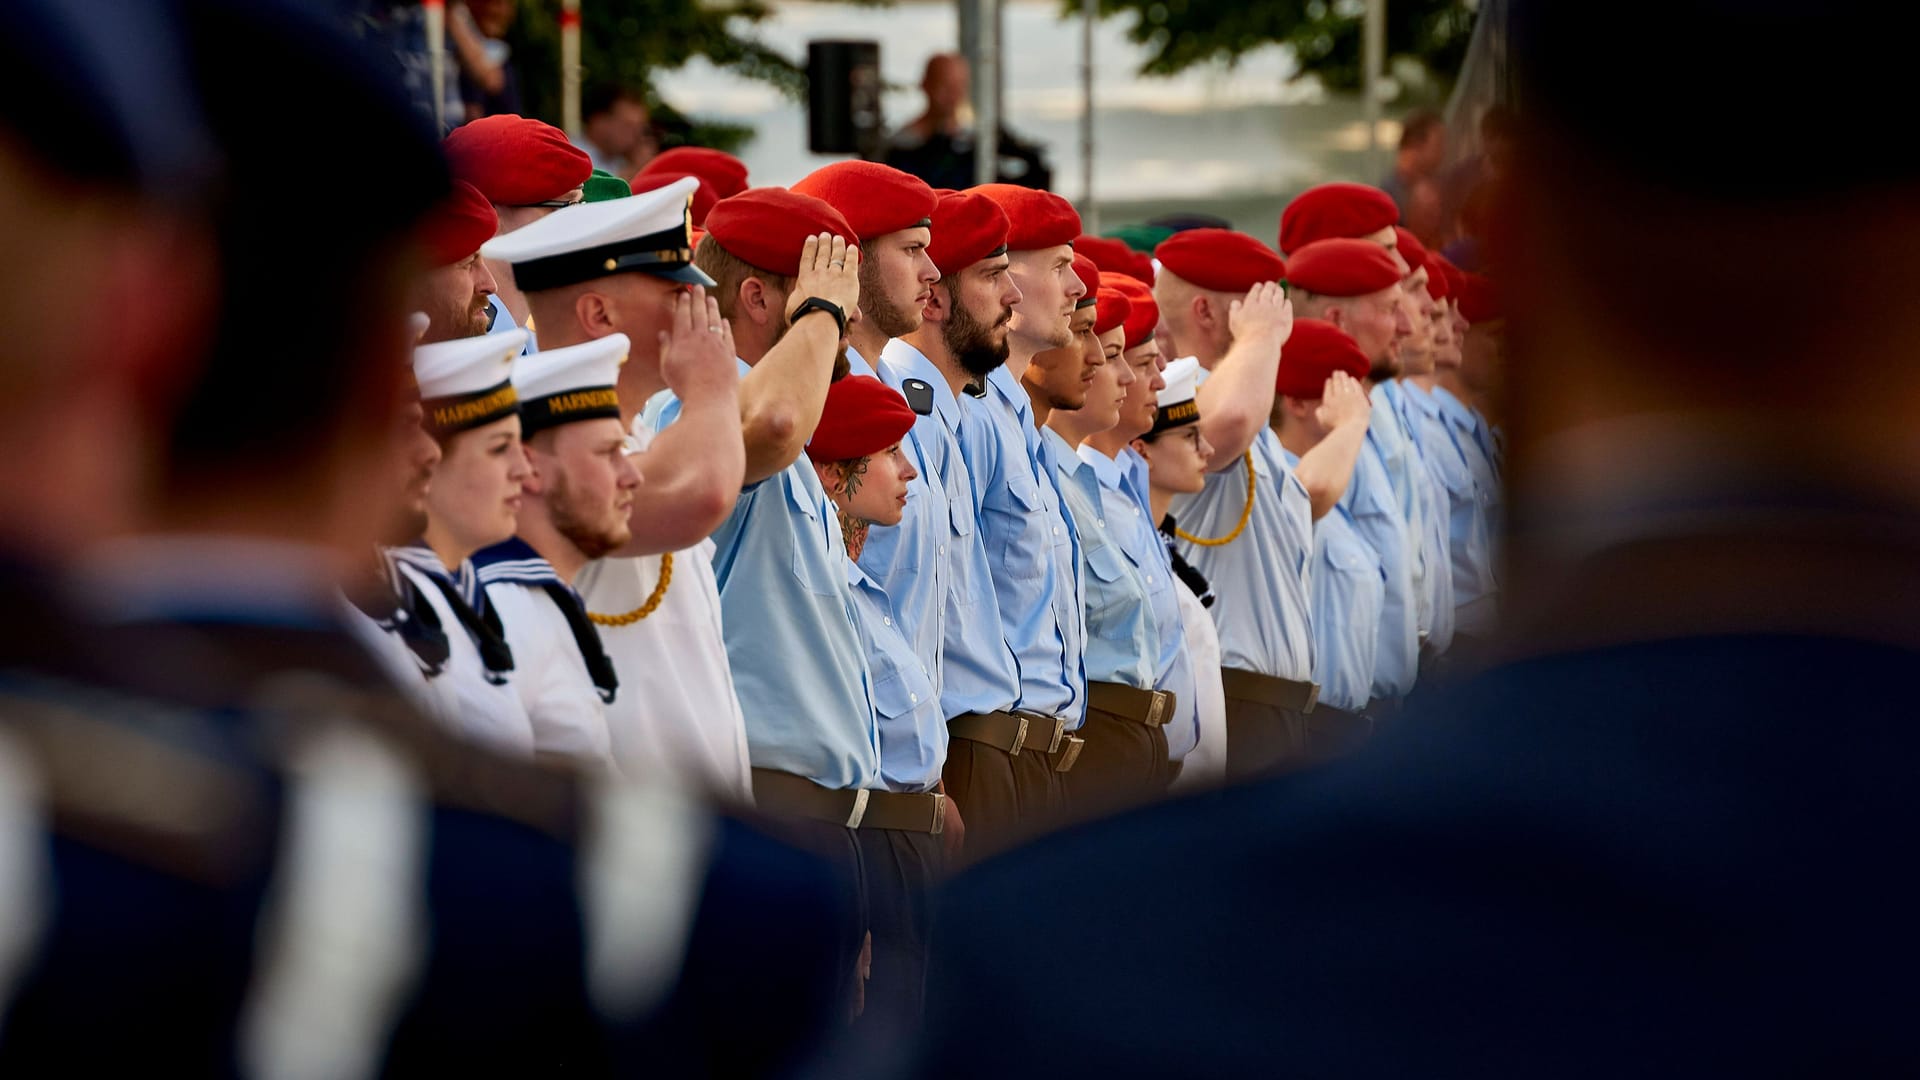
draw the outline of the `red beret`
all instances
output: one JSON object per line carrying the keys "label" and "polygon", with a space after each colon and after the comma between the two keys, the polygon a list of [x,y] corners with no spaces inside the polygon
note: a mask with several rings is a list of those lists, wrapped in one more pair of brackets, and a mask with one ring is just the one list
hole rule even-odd
{"label": "red beret", "polygon": [[1494,321],[1503,318],[1505,313],[1499,292],[1491,279],[1479,274],[1463,273],[1456,300],[1460,314],[1470,324]]}
{"label": "red beret", "polygon": [[1074,240],[1075,252],[1087,255],[1103,272],[1128,276],[1150,286],[1153,282],[1153,270],[1151,258],[1145,254],[1134,250],[1121,241],[1108,238],[1083,235]]}
{"label": "red beret", "polygon": [[1054,193],[1008,184],[995,183],[977,186],[967,190],[991,199],[1005,211],[1009,220],[1009,248],[1014,251],[1039,250],[1072,243],[1082,230],[1079,216],[1068,201]]}
{"label": "red beret", "polygon": [[439,268],[457,263],[472,255],[495,234],[499,220],[492,204],[472,184],[455,180],[451,196],[430,211],[420,226],[423,243],[431,265]]}
{"label": "red beret", "polygon": [[1125,295],[1130,303],[1130,310],[1125,322],[1126,332],[1124,347],[1130,350],[1152,339],[1159,322],[1159,308],[1150,288],[1131,276],[1115,275],[1108,280],[1111,286]]}
{"label": "red beret", "polygon": [[1075,306],[1076,310],[1096,304],[1103,274],[1090,258],[1075,252],[1072,265],[1073,271],[1085,287],[1086,293],[1077,300]]}
{"label": "red beret", "polygon": [[1329,183],[1312,188],[1297,197],[1283,211],[1278,239],[1281,251],[1290,256],[1314,241],[1332,238],[1359,238],[1396,224],[1400,217],[1398,208],[1390,196],[1375,187],[1353,183]]}
{"label": "red beret", "polygon": [[1428,271],[1427,292],[1436,302],[1444,300],[1450,295],[1452,283],[1439,256],[1435,253],[1428,252],[1424,261],[1424,265]]}
{"label": "red beret", "polygon": [[458,127],[445,138],[443,146],[454,177],[472,183],[493,205],[522,206],[556,199],[583,185],[593,170],[588,154],[571,144],[561,130],[541,121],[510,114],[487,116]]}
{"label": "red beret", "polygon": [[639,194],[666,186],[674,181],[686,178],[693,178],[699,183],[692,196],[691,211],[691,223],[697,227],[702,226],[707,215],[720,198],[708,179],[692,173],[669,171],[637,173],[631,184],[632,194]]}
{"label": "red beret", "polygon": [[1175,233],[1157,246],[1154,255],[1165,270],[1200,288],[1231,293],[1244,293],[1257,284],[1282,280],[1287,274],[1286,264],[1275,252],[1250,235],[1232,230],[1216,228],[1198,228]]}
{"label": "red beret", "polygon": [[1302,401],[1322,398],[1327,380],[1334,372],[1343,371],[1357,379],[1366,377],[1371,372],[1371,365],[1353,338],[1334,324],[1321,319],[1295,319],[1291,333],[1283,349],[1276,379],[1276,392]]}
{"label": "red beret", "polygon": [[1125,325],[1131,313],[1131,304],[1129,296],[1117,288],[1106,286],[1098,290],[1096,320],[1093,328],[1095,335],[1104,335]]}
{"label": "red beret", "polygon": [[1376,242],[1353,239],[1330,239],[1314,242],[1295,252],[1288,264],[1288,283],[1294,288],[1318,295],[1344,298],[1371,295],[1400,283],[1405,276],[1390,252]]}
{"label": "red beret", "polygon": [[[635,174],[635,178],[657,172],[680,172],[700,177],[710,184],[718,198],[728,198],[748,189],[748,169],[740,159],[722,151],[701,147],[682,146],[665,150],[651,159]],[[634,190],[641,190],[636,182]]]}
{"label": "red beret", "polygon": [[938,199],[932,188],[919,178],[886,165],[867,161],[843,161],[824,166],[791,186],[792,191],[823,200],[838,209],[864,241],[901,230],[928,225]]}
{"label": "red beret", "polygon": [[928,251],[930,257],[943,276],[954,275],[982,260],[1006,251],[1009,225],[1006,213],[992,200],[971,192],[946,192],[939,195],[936,207],[932,215],[931,238]]}
{"label": "red beret", "polygon": [[1414,234],[1402,226],[1395,226],[1396,249],[1408,265],[1408,276],[1426,266],[1428,251]]}
{"label": "red beret", "polygon": [[898,442],[913,426],[916,415],[900,392],[871,376],[851,375],[841,379],[829,388],[820,420],[807,446],[807,453],[815,462],[828,463],[872,456]]}
{"label": "red beret", "polygon": [[838,211],[824,201],[776,187],[754,188],[718,201],[705,221],[706,234],[729,253],[758,269],[791,277],[798,275],[800,255],[806,238],[821,233],[831,233],[856,243],[856,234]]}

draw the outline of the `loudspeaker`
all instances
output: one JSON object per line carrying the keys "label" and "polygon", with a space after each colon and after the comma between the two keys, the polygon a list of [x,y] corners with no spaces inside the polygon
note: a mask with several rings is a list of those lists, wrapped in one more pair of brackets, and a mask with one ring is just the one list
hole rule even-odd
{"label": "loudspeaker", "polygon": [[851,153],[875,160],[884,153],[886,136],[883,117],[879,46],[875,41],[825,40],[808,43],[809,112],[808,145],[811,152],[824,154]]}

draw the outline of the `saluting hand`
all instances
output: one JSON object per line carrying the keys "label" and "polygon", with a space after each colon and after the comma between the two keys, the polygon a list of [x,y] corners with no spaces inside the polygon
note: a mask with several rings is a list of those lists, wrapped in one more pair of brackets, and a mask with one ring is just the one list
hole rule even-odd
{"label": "saluting hand", "polygon": [[735,346],[730,324],[721,318],[716,300],[698,285],[674,297],[670,329],[659,333],[662,375],[670,389],[683,399],[706,393],[737,393],[738,373]]}
{"label": "saluting hand", "polygon": [[828,233],[822,233],[808,238],[804,242],[795,286],[788,299],[785,314],[790,318],[795,310],[805,299],[816,296],[839,306],[851,320],[857,317],[859,298],[858,269],[862,252],[856,247],[849,247],[845,239]]}
{"label": "saluting hand", "polygon": [[1276,351],[1284,345],[1291,335],[1293,317],[1292,304],[1277,281],[1254,285],[1243,300],[1234,301],[1229,308],[1229,328],[1234,342],[1265,338]]}
{"label": "saluting hand", "polygon": [[1336,371],[1331,374],[1325,385],[1321,402],[1316,411],[1316,420],[1329,431],[1356,423],[1364,425],[1369,421],[1372,404],[1360,381],[1343,371]]}

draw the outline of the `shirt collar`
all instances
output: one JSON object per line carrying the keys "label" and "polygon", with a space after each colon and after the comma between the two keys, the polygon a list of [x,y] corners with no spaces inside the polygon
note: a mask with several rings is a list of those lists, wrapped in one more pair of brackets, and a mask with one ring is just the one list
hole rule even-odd
{"label": "shirt collar", "polygon": [[849,344],[846,350],[846,354],[849,364],[849,374],[877,377],[878,373],[872,365],[859,351]]}
{"label": "shirt collar", "polygon": [[1121,490],[1123,479],[1123,468],[1121,462],[1115,458],[1111,458],[1088,443],[1083,442],[1077,452],[1079,459],[1090,467],[1102,486],[1110,490]]}
{"label": "shirt collar", "polygon": [[918,378],[931,385],[935,412],[950,431],[958,431],[960,424],[960,407],[945,377],[925,354],[902,339],[896,338],[889,341],[880,358],[881,366],[895,376],[896,385],[909,377]]}

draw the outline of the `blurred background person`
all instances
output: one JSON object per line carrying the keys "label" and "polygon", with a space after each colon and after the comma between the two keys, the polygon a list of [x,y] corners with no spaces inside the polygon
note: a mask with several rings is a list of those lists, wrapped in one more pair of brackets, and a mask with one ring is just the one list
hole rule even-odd
{"label": "blurred background person", "polygon": [[1438,244],[1447,238],[1440,177],[1440,171],[1447,158],[1446,128],[1440,113],[1422,108],[1404,118],[1393,170],[1380,182],[1380,188],[1391,197],[1400,211],[1400,222],[1428,244]]}
{"label": "blurred background person", "polygon": [[615,84],[602,84],[584,94],[581,101],[582,131],[577,145],[589,155],[593,167],[620,177],[630,177],[647,164],[658,151],[658,140],[645,99],[631,88]]}

